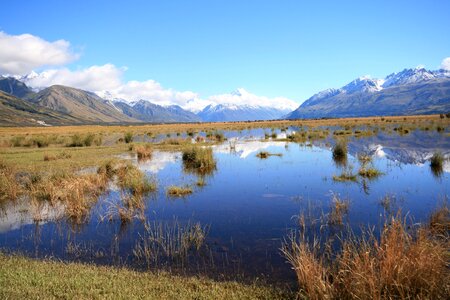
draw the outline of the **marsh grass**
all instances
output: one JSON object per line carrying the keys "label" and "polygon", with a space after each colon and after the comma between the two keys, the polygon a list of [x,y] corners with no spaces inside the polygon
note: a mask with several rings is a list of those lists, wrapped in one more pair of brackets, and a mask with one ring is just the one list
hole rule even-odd
{"label": "marsh grass", "polygon": [[207,131],[206,133],[206,137],[211,140],[219,142],[225,141],[226,139],[223,132],[215,130],[216,131]]}
{"label": "marsh grass", "polygon": [[71,137],[71,142],[66,145],[68,147],[89,147],[93,145],[100,146],[102,143],[102,137],[99,135],[97,135],[90,133],[84,135],[76,134]]}
{"label": "marsh grass", "polygon": [[135,166],[131,164],[126,164],[117,168],[116,172],[118,185],[123,191],[132,195],[144,195],[156,191],[157,186],[155,181],[150,179],[141,171]]}
{"label": "marsh grass", "polygon": [[12,200],[12,201],[16,200],[21,193],[22,189],[21,185],[17,182],[14,168],[6,164],[0,160],[0,203],[6,201]]}
{"label": "marsh grass", "polygon": [[212,148],[208,147],[203,147],[196,146],[183,150],[182,155],[183,166],[186,171],[195,173],[200,174],[211,174],[216,168],[216,162],[214,158]]}
{"label": "marsh grass", "polygon": [[445,299],[450,291],[450,276],[447,268],[448,254],[448,239],[436,238],[427,226],[409,226],[399,215],[386,219],[380,235],[376,235],[372,230],[367,230],[359,237],[349,231],[346,239],[341,239],[340,247],[328,247],[329,243],[325,242],[320,242],[315,238],[311,243],[304,233],[292,234],[285,241],[281,249],[288,261],[296,272],[299,286],[299,298],[318,299]]}
{"label": "marsh grass", "polygon": [[174,260],[183,261],[187,259],[190,254],[194,254],[199,251],[204,245],[206,237],[209,231],[209,226],[203,226],[199,223],[194,223],[188,222],[182,225],[176,218],[171,222],[146,222],[144,233],[142,234],[133,251],[135,258],[146,263],[148,267],[157,266]]}
{"label": "marsh grass", "polygon": [[353,170],[351,166],[346,166],[342,171],[340,175],[335,175],[332,177],[334,181],[341,182],[357,182],[357,178],[356,174],[353,173]]}
{"label": "marsh grass", "polygon": [[150,159],[152,154],[152,148],[150,144],[146,144],[144,145],[138,145],[134,147],[134,151],[136,152],[138,160],[141,160]]}
{"label": "marsh grass", "polygon": [[191,187],[187,186],[183,187],[175,186],[172,185],[167,188],[166,193],[168,196],[175,197],[184,197],[193,193],[193,191]]}
{"label": "marsh grass", "polygon": [[343,222],[344,216],[348,214],[348,212],[350,204],[349,200],[344,200],[333,194],[333,198],[331,207],[330,212],[328,215],[328,224],[333,225],[343,225]]}
{"label": "marsh grass", "polygon": [[379,177],[383,175],[383,173],[373,167],[363,167],[359,169],[358,174],[362,177],[370,179],[374,179]]}
{"label": "marsh grass", "polygon": [[257,153],[256,156],[257,157],[261,159],[266,159],[270,157],[271,156],[276,156],[280,157],[284,154],[280,153],[272,153],[265,151],[261,151]]}
{"label": "marsh grass", "polygon": [[332,157],[334,161],[337,165],[345,165],[347,161],[347,144],[345,140],[337,140],[335,145],[332,149]]}
{"label": "marsh grass", "polygon": [[430,168],[434,176],[439,177],[443,174],[443,167],[445,159],[445,157],[439,152],[437,152],[433,154],[433,155],[430,159]]}
{"label": "marsh grass", "polygon": [[107,182],[104,177],[99,174],[90,174],[77,176],[65,173],[53,174],[43,177],[29,185],[29,194],[32,200],[38,202],[46,201],[54,205],[61,202],[65,207],[65,213],[68,218],[76,224],[80,224],[84,222],[88,216],[92,205],[97,201],[99,196],[106,191]]}
{"label": "marsh grass", "polygon": [[442,236],[448,238],[450,238],[450,209],[447,202],[445,202],[442,206],[437,209],[431,214],[429,222],[430,229],[433,234]]}

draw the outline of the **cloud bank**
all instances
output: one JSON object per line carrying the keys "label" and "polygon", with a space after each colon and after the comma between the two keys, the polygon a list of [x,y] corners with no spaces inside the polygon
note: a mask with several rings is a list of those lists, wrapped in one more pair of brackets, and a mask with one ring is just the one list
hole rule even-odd
{"label": "cloud bank", "polygon": [[[96,92],[99,96],[109,99],[120,99],[130,102],[144,99],[160,105],[178,105],[186,109],[196,112],[211,104],[227,104],[261,106],[287,110],[294,110],[298,105],[295,101],[282,97],[271,98],[252,94],[241,87],[232,93],[215,95],[202,99],[199,94],[192,91],[178,91],[168,88],[164,88],[161,84],[154,80],[124,82],[122,78],[126,68],[118,67],[113,64],[96,65],[81,69],[71,70],[65,66],[79,58],[78,54],[72,52],[68,41],[62,40],[51,42],[30,34],[10,35],[0,31],[0,74],[14,74],[32,88],[41,89],[56,84],[69,86],[89,91]],[[36,73],[32,70],[42,70]]]}
{"label": "cloud bank", "polygon": [[8,35],[0,30],[0,74],[9,74],[22,75],[30,72],[35,69],[47,66],[61,66],[78,59],[79,55],[72,52],[70,48],[70,43],[64,40],[58,40],[54,42],[49,42],[35,36],[29,34],[15,35]]}

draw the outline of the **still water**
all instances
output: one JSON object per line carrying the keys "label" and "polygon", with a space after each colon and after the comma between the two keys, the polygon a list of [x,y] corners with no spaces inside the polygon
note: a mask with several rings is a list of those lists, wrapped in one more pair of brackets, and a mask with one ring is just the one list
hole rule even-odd
{"label": "still water", "polygon": [[[70,224],[64,217],[64,205],[51,206],[45,203],[31,208],[26,198],[4,205],[0,212],[0,247],[4,251],[19,252],[34,257],[55,257],[60,259],[129,266],[138,269],[163,268],[178,272],[251,279],[262,278],[277,282],[289,282],[294,280],[294,274],[280,253],[281,244],[291,230],[298,227],[297,214],[308,212],[320,217],[329,213],[333,196],[349,200],[350,206],[345,219],[354,230],[365,226],[380,226],[382,216],[386,214],[386,208],[381,205],[381,201],[386,195],[395,200],[391,202],[415,223],[425,222],[431,211],[448,197],[450,186],[450,165],[445,163],[442,175],[433,173],[427,161],[436,150],[449,157],[450,151],[450,139],[443,134],[416,131],[406,136],[381,134],[365,138],[351,138],[348,144],[349,155],[346,167],[338,166],[332,159],[332,139],[317,141],[306,145],[272,140],[261,140],[266,130],[227,133],[228,141],[214,147],[214,156],[217,162],[216,170],[204,178],[206,185],[197,187],[198,176],[183,171],[181,153],[155,151],[150,160],[139,163],[134,155],[124,154],[119,157],[131,161],[158,182],[158,191],[145,198],[145,219],[139,218],[125,224],[116,219],[110,220],[104,218],[112,205],[120,200],[120,193],[114,185],[101,197],[93,208],[88,222],[82,225]],[[164,262],[149,264],[137,259],[134,251],[144,236],[146,224],[193,224],[198,222],[204,227],[206,232],[205,247],[181,263]],[[358,177],[357,182],[337,182],[332,179],[344,169],[357,173],[360,168],[357,153],[364,153],[372,156],[372,165],[384,174],[373,180]],[[193,187],[193,194],[174,199],[166,195],[166,188],[171,185]],[[280,155],[262,159],[255,156],[261,150]]]}

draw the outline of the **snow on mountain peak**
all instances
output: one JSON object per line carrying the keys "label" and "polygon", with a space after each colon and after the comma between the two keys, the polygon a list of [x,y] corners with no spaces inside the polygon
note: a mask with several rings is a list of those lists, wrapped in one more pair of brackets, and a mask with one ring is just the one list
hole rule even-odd
{"label": "snow on mountain peak", "polygon": [[392,86],[409,84],[416,83],[429,80],[435,78],[433,73],[420,66],[413,69],[412,68],[408,69],[404,69],[403,71],[397,73],[393,73],[387,76],[383,85],[383,88],[391,87]]}

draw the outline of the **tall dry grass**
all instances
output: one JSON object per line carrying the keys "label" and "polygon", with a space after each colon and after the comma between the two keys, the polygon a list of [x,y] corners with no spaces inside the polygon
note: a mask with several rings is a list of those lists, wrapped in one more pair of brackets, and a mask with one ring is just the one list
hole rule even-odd
{"label": "tall dry grass", "polygon": [[[283,244],[282,251],[296,273],[300,289],[299,296],[311,299],[447,299],[450,292],[449,255],[449,234],[436,236],[432,230],[432,226],[436,228],[436,223],[446,219],[441,216],[446,215],[448,220],[448,209],[439,213],[428,226],[412,227],[403,220],[400,215],[387,219],[379,236],[368,230],[358,238],[350,232],[346,238],[341,240],[340,248],[326,247],[327,241],[320,243],[316,240],[310,242],[303,233],[299,238],[293,235]],[[437,228],[443,228],[441,223]]]}

